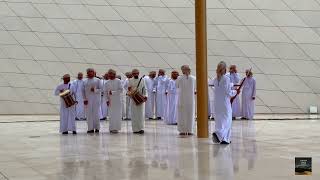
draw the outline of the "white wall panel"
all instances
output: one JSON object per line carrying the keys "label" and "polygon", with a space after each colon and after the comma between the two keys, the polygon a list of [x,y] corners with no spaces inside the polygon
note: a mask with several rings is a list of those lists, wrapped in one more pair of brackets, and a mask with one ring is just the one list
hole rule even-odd
{"label": "white wall panel", "polygon": [[[139,68],[142,74],[147,74],[150,70],[166,69],[169,75],[173,69],[179,70],[182,64],[189,64],[195,75],[195,33],[194,0],[34,0],[16,0],[0,1],[0,92],[0,114],[43,114],[58,113],[58,107],[59,99],[52,94],[54,89],[61,81],[61,76],[66,73],[70,73],[73,80],[79,72],[84,72],[89,67],[95,68],[99,76],[103,74],[110,68],[114,68],[121,75],[135,68]],[[306,113],[310,104],[319,106],[320,82],[320,25],[319,20],[320,0],[208,0],[207,5],[208,68],[210,77],[214,77],[216,66],[219,61],[224,61],[229,65],[236,64],[242,78],[246,69],[252,68],[257,85],[256,113]]]}

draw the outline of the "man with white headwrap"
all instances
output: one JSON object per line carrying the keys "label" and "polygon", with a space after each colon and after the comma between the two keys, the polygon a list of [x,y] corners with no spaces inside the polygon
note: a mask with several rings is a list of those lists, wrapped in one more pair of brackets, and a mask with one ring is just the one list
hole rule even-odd
{"label": "man with white headwrap", "polygon": [[168,103],[167,104],[166,116],[164,120],[167,123],[165,124],[173,125],[177,125],[177,109],[178,99],[177,84],[176,86],[177,79],[179,76],[179,75],[178,71],[173,70],[171,74],[171,78],[168,85],[167,92]]}
{"label": "man with white headwrap", "polygon": [[[108,116],[108,107],[106,103],[107,99],[107,94],[106,96],[104,89],[101,93],[101,113],[100,120],[106,120]],[[103,76],[103,77],[100,81],[102,89],[103,88],[105,87],[109,79],[108,74],[109,73],[105,73]]]}
{"label": "man with white headwrap", "polygon": [[216,72],[217,76],[214,80],[213,84],[215,89],[214,99],[215,125],[215,131],[213,134],[213,141],[216,143],[225,144],[229,144],[231,141],[232,115],[232,111],[230,99],[238,93],[241,91],[239,91],[233,90],[233,85],[230,81],[230,79],[226,74],[226,69],[227,67],[225,62],[221,61],[217,66],[217,68]]}
{"label": "man with white headwrap", "polygon": [[[75,115],[76,115],[75,109],[75,105],[71,106],[72,107],[67,107],[65,102],[60,96],[60,133],[64,134],[68,134],[68,131],[72,131],[74,133],[72,134],[77,134],[76,131]],[[76,91],[74,85],[70,83],[70,76],[69,74],[65,74],[62,79],[63,79],[63,83],[57,86],[54,92],[54,95],[57,96],[66,90],[70,90],[71,94],[74,95]]]}
{"label": "man with white headwrap", "polygon": [[127,91],[128,93],[129,80],[132,79],[132,73],[130,72],[126,72],[125,74],[126,78],[123,84],[124,92],[125,96],[126,94],[125,103],[126,103],[125,110],[125,115],[124,119],[126,120],[130,120],[131,118],[131,98],[129,97]]}
{"label": "man with white headwrap", "polygon": [[209,85],[208,91],[209,101],[209,117],[210,119],[214,119],[214,88],[213,84],[214,80],[213,79],[209,79],[208,83]]}
{"label": "man with white headwrap", "polygon": [[167,101],[167,97],[166,93],[168,82],[169,80],[165,74],[165,70],[161,69],[158,72],[158,76],[156,79],[156,115],[159,120],[164,118],[166,113]]}
{"label": "man with white headwrap", "polygon": [[84,83],[83,77],[83,73],[79,72],[76,80],[75,80],[71,83],[74,85],[75,89],[75,98],[77,102],[81,102],[76,104],[76,120],[85,120],[85,113],[83,101],[83,96],[82,91]]}
{"label": "man with white headwrap", "polygon": [[[140,105],[135,104],[134,100],[131,100],[131,113],[132,127],[133,133],[143,134],[144,132],[145,112],[145,103],[139,104]],[[140,70],[134,69],[132,71],[132,76],[134,77],[129,80],[128,89],[129,90],[128,94],[130,94],[135,90],[137,90],[147,101],[147,96],[148,96],[145,83],[144,78],[139,78],[139,71]]]}
{"label": "man with white headwrap", "polygon": [[[234,85],[239,85],[241,79],[239,73],[237,73],[237,69],[236,65],[231,65],[229,68],[229,73],[227,75],[230,79],[230,83],[232,83]],[[232,105],[232,119],[236,119],[236,118],[241,116],[241,112],[240,99],[238,95],[236,98],[234,98]],[[238,88],[235,86],[231,89],[235,90]]]}
{"label": "man with white headwrap", "polygon": [[122,114],[122,110],[121,105],[122,107],[121,99],[121,95],[123,91],[122,85],[120,79],[116,78],[116,71],[112,69],[109,69],[108,74],[109,79],[107,83],[106,82],[104,90],[105,88],[104,94],[106,95],[107,99],[107,103],[109,110],[110,119],[109,128],[110,133],[118,133],[121,129]]}
{"label": "man with white headwrap", "polygon": [[253,74],[251,70],[246,70],[246,77],[243,84],[242,97],[242,119],[249,119],[249,120],[253,119],[254,113],[254,104],[256,93],[256,82],[254,78],[253,79]]}
{"label": "man with white headwrap", "polygon": [[124,93],[121,93],[121,104],[122,114],[122,118],[124,119],[126,115],[125,111],[126,101],[125,103],[126,99],[125,101],[126,96],[125,98],[124,84],[125,80],[122,80],[122,79],[121,75],[116,75],[116,78],[120,80],[122,89],[123,90],[122,92]]}
{"label": "man with white headwrap", "polygon": [[148,100],[146,102],[145,109],[146,107],[145,112],[146,118],[151,119],[155,118],[154,117],[155,101],[156,86],[155,79],[156,73],[155,71],[151,71],[150,73],[149,71],[149,76],[146,76],[145,79],[146,87],[148,94]]}
{"label": "man with white headwrap", "polygon": [[84,104],[86,107],[86,112],[88,129],[87,133],[94,133],[94,132],[98,133],[100,129],[100,120],[99,113],[101,97],[102,88],[101,86],[100,79],[96,78],[95,76],[95,72],[93,68],[88,68],[87,71],[87,78],[84,82],[83,93]]}
{"label": "man with white headwrap", "polygon": [[195,118],[195,101],[196,83],[196,79],[194,76],[190,75],[191,71],[190,67],[187,65],[183,65],[181,68],[183,75],[178,77],[176,84],[178,91],[178,130],[181,136],[182,135],[193,135]]}

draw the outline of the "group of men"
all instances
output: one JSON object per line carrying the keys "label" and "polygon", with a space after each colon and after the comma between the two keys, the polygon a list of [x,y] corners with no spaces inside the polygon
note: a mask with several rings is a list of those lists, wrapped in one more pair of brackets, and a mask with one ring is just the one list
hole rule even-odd
{"label": "group of men", "polygon": [[[231,138],[232,120],[236,118],[236,116],[242,115],[242,119],[252,119],[253,115],[254,107],[255,93],[255,81],[252,77],[252,73],[251,69],[246,71],[246,77],[240,81],[239,75],[237,73],[236,66],[234,65],[230,66],[228,74],[227,71],[227,66],[225,62],[221,61],[217,66],[216,73],[216,77],[213,81],[211,85],[214,89],[214,103],[213,103],[215,115],[215,130],[213,134],[213,142],[221,144],[231,144]],[[242,108],[240,105],[240,100],[238,96],[242,90]]]}
{"label": "group of men", "polygon": [[[63,83],[58,86],[55,91],[56,96],[68,89],[74,95],[75,99],[78,103],[71,107],[67,107],[61,98],[60,114],[61,118],[60,125],[60,132],[67,135],[69,130],[76,134],[75,120],[86,120],[88,127],[87,133],[98,133],[100,129],[100,120],[109,119],[110,123],[109,128],[110,133],[118,133],[121,129],[121,121],[131,119],[132,123],[132,132],[142,134],[144,133],[144,123],[145,119],[152,119],[163,120],[166,124],[173,125],[178,125],[178,130],[181,135],[193,135],[196,107],[196,78],[190,74],[191,70],[187,64],[181,67],[182,76],[175,70],[171,72],[171,77],[166,76],[165,70],[161,69],[157,72],[151,71],[148,76],[140,76],[139,70],[134,69],[130,72],[125,73],[126,79],[121,81],[121,76],[117,75],[115,71],[111,69],[101,78],[97,77],[95,70],[91,68],[87,69],[87,77],[83,79],[83,74],[79,72],[76,80],[70,82],[70,75],[67,74],[63,76]],[[242,108],[240,105],[240,98],[236,97],[232,106],[233,116],[234,118],[242,116],[245,119],[252,119],[254,112],[255,82],[250,71],[246,72],[246,78],[241,80],[235,65],[231,65],[228,76],[235,89],[243,83],[242,104]],[[138,91],[144,99],[145,103],[137,105],[132,99],[130,95],[134,91]],[[209,94],[210,98],[208,99],[210,116],[214,117],[214,103],[215,98]],[[214,93],[213,81],[209,81],[209,93]],[[252,96],[250,100],[246,97]]]}
{"label": "group of men", "polygon": [[[237,69],[236,65],[230,65],[229,70],[229,72],[225,74],[229,78],[231,85],[232,83],[232,89],[235,90],[239,88],[242,89],[242,96],[236,96],[233,100],[231,107],[232,105],[232,119],[235,120],[235,119],[240,117],[245,120],[249,120],[253,119],[254,113],[254,103],[256,92],[256,82],[254,78],[252,77],[253,75],[251,69],[246,70],[245,73],[245,77],[241,79],[240,75],[237,71]],[[210,102],[209,105],[210,109],[211,117],[214,117],[214,99],[212,95],[212,98],[209,98]],[[209,93],[215,94],[214,93],[215,89],[213,85],[214,80],[209,80]]]}

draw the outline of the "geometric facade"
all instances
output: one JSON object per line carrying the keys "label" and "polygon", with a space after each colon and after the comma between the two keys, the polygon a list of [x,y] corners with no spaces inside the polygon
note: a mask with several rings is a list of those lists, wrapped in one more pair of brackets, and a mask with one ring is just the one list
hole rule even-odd
{"label": "geometric facade", "polygon": [[[112,67],[122,74],[134,67],[140,69],[143,74],[151,70],[162,68],[169,70],[177,69],[183,64],[190,64],[195,74],[194,1],[190,0],[0,0],[0,114],[58,114],[58,98],[53,96],[53,89],[60,81],[61,76],[65,73],[70,73],[74,79],[78,71],[84,72],[87,67],[95,68],[99,76]],[[251,68],[257,81],[256,113],[307,113],[310,105],[320,106],[320,0],[207,0],[208,44],[208,63],[210,79],[214,76],[217,62],[221,60],[238,65],[238,69],[243,76],[245,69]]]}

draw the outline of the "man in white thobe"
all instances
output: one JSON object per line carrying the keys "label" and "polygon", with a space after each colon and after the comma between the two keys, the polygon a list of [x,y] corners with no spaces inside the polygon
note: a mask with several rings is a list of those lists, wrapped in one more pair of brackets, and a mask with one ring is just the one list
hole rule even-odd
{"label": "man in white thobe", "polygon": [[[71,106],[72,107],[67,107],[63,99],[60,96],[60,130],[59,132],[63,134],[68,134],[68,131],[72,131],[74,135],[75,133],[76,135],[76,131],[75,114],[76,114],[75,109],[75,105]],[[64,82],[56,87],[55,92],[54,90],[54,95],[57,96],[66,90],[70,90],[71,94],[75,95],[75,87],[70,82],[70,76],[69,74],[65,74],[62,79],[63,79]]]}
{"label": "man in white thobe", "polygon": [[124,90],[124,94],[126,95],[125,101],[126,105],[125,110],[125,114],[126,114],[124,118],[126,120],[130,120],[131,118],[131,98],[129,97],[127,91],[128,93],[129,81],[132,77],[132,73],[130,72],[126,72],[125,74],[126,78],[123,85]]}
{"label": "man in white thobe", "polygon": [[[107,95],[105,95],[105,91],[103,90],[101,93],[101,113],[100,120],[106,120],[108,116],[108,107],[106,103],[107,101]],[[99,81],[101,82],[101,86],[102,88],[106,87],[106,85],[109,79],[108,74],[109,73],[105,73],[103,76],[103,78]]]}
{"label": "man in white thobe", "polygon": [[157,72],[153,71],[149,72],[149,74],[150,75],[145,77],[146,89],[148,93],[148,100],[146,102],[145,109],[146,107],[145,112],[146,118],[151,119],[155,118],[154,117],[155,103],[155,97],[156,89],[155,85],[156,85],[155,81],[156,73]]}
{"label": "man in white thobe", "polygon": [[169,81],[167,91],[167,96],[168,100],[166,113],[165,122],[166,124],[173,125],[177,125],[177,114],[178,96],[176,84],[177,79],[179,75],[180,74],[176,71],[172,71],[171,75],[171,79]]}
{"label": "man in white thobe", "polygon": [[[139,104],[141,105],[136,105],[134,101],[132,99],[131,104],[131,113],[132,127],[133,133],[142,134],[144,133],[145,112],[145,103]],[[148,96],[145,83],[144,78],[139,78],[139,70],[135,69],[133,69],[132,72],[133,79],[132,77],[129,81],[129,85],[128,87],[129,93],[135,90],[138,90],[139,93],[144,96],[145,100],[147,100],[147,96]]]}
{"label": "man in white thobe", "polygon": [[125,80],[122,80],[122,79],[121,75],[116,75],[116,78],[120,80],[122,89],[123,90],[120,96],[121,96],[121,104],[122,114],[122,118],[124,119],[126,115],[124,114],[126,114],[125,111],[126,102],[125,98],[127,97],[125,97],[124,84]]}
{"label": "man in white thobe", "polygon": [[75,99],[78,103],[77,102],[75,109],[76,107],[76,120],[85,120],[85,113],[83,101],[83,96],[82,92],[84,80],[83,82],[83,73],[81,72],[79,72],[77,76],[77,79],[72,82],[72,83],[75,88]]}
{"label": "man in white thobe", "polygon": [[217,76],[215,79],[213,84],[215,89],[214,99],[215,117],[215,131],[213,134],[213,141],[216,143],[224,144],[228,144],[231,142],[230,137],[231,139],[232,117],[232,110],[231,103],[230,101],[231,97],[235,96],[237,92],[236,90],[233,90],[233,85],[234,84],[230,83],[230,79],[226,74],[226,69],[227,67],[225,62],[221,61],[218,65],[216,70]]}
{"label": "man in white thobe", "polygon": [[[237,89],[237,87],[236,86],[239,85],[241,79],[239,73],[237,73],[237,69],[236,65],[231,65],[229,68],[229,73],[227,75],[230,79],[230,83],[233,83],[233,85],[237,85],[233,87],[232,86],[233,90]],[[241,116],[241,112],[240,99],[238,95],[233,101],[232,106],[232,118],[233,120]]]}
{"label": "man in white thobe", "polygon": [[158,72],[158,76],[156,79],[156,115],[159,120],[164,118],[166,113],[167,100],[166,89],[167,91],[168,80],[169,80],[165,74],[165,70],[161,69]]}
{"label": "man in white thobe", "polygon": [[210,106],[209,107],[210,117],[208,118],[213,119],[214,119],[214,88],[213,84],[214,80],[212,79],[210,79],[208,83],[209,85],[208,92],[209,98],[209,102]]}
{"label": "man in white thobe", "polygon": [[[101,106],[102,96],[103,90],[101,90],[100,94],[99,107],[98,111],[99,119],[103,119],[102,110]],[[94,73],[94,77],[98,78],[100,82],[100,87],[103,88],[101,81],[102,78],[98,76],[97,75],[95,70]]]}
{"label": "man in white thobe", "polygon": [[101,93],[102,89],[100,79],[96,78],[95,76],[95,72],[93,68],[88,68],[87,71],[87,78],[84,82],[83,92],[84,98],[83,96],[84,102],[85,107],[86,105],[86,112],[88,129],[87,133],[95,133],[93,132],[99,133],[100,127],[100,120],[99,113],[101,97]]}
{"label": "man in white thobe", "polygon": [[189,66],[184,64],[181,68],[183,75],[178,77],[176,84],[176,85],[178,89],[178,130],[181,136],[182,135],[193,135],[194,128],[195,114],[195,101],[196,83],[196,79],[194,76],[190,75],[191,70]]}
{"label": "man in white thobe", "polygon": [[107,101],[106,103],[108,106],[109,114],[110,118],[109,129],[110,133],[118,133],[121,129],[122,114],[122,110],[121,105],[122,107],[121,99],[121,95],[123,91],[122,85],[120,79],[116,78],[116,71],[112,69],[109,69],[108,74],[109,79],[108,81],[105,85],[105,89],[104,93],[107,97]]}
{"label": "man in white thobe", "polygon": [[[207,100],[208,104],[208,119],[210,119],[211,115],[211,109],[210,96],[210,87],[208,86],[208,102]],[[208,80],[208,84],[209,86],[209,78]]]}
{"label": "man in white thobe", "polygon": [[254,104],[256,93],[256,82],[254,78],[253,77],[252,78],[253,74],[251,70],[246,70],[246,77],[243,84],[242,97],[242,119],[249,119],[249,120],[253,119],[254,113]]}

